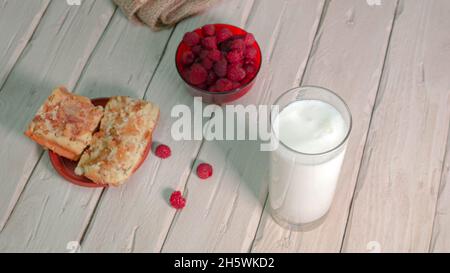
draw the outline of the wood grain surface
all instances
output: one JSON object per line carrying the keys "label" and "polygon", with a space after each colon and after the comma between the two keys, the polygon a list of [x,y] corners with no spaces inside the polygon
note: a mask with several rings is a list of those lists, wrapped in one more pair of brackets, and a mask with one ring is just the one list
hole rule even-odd
{"label": "wood grain surface", "polygon": [[[64,1],[36,0],[0,0],[0,252],[70,252],[81,246],[81,252],[403,252],[450,252],[450,246],[450,69],[450,0],[382,0],[378,6],[363,0],[285,0],[281,1],[243,0],[222,1],[211,9],[160,32],[153,32],[147,27],[130,23],[111,1],[83,0],[81,6],[70,6]],[[235,104],[271,104],[284,91],[299,85],[319,85],[335,91],[350,105],[354,122],[347,153],[333,205],[324,223],[315,229],[298,232],[283,229],[274,222],[268,212],[268,153],[259,151],[261,141],[175,141],[171,136],[171,110],[176,105],[186,105],[192,110],[193,100],[175,69],[174,58],[177,47],[184,33],[208,23],[227,23],[242,27],[255,34],[263,53],[263,66],[253,90]],[[26,126],[52,89],[63,84],[76,93],[94,98],[123,95],[150,100],[161,106],[161,119],[154,136],[155,145],[163,142],[172,148],[172,157],[163,161],[152,155],[126,185],[120,188],[86,189],[68,183],[54,171],[45,152],[22,134]],[[171,208],[168,199],[173,190],[182,190],[187,198],[187,207],[180,212]],[[213,163],[215,176],[203,182],[195,175],[195,167],[202,162]]]}
{"label": "wood grain surface", "polygon": [[381,86],[376,103],[354,199],[343,251],[360,251],[366,248],[368,242],[379,242],[382,251],[395,252],[424,252],[429,251],[436,205],[443,168],[443,163],[450,119],[450,78],[446,75],[450,68],[450,37],[441,26],[450,24],[450,1],[429,1],[401,1],[399,8],[387,58]]}

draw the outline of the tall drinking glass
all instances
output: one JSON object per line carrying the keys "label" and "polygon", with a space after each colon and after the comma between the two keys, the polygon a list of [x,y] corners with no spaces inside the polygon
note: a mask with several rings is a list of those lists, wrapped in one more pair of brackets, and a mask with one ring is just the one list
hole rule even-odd
{"label": "tall drinking glass", "polygon": [[340,97],[331,91],[320,87],[306,86],[287,91],[277,99],[274,105],[279,107],[279,111],[272,111],[271,116],[271,123],[272,135],[278,143],[277,148],[271,152],[270,169],[269,198],[272,216],[280,225],[292,229],[301,229],[315,226],[325,217],[332,203],[346,150],[347,143],[352,127],[352,118],[348,106]]}

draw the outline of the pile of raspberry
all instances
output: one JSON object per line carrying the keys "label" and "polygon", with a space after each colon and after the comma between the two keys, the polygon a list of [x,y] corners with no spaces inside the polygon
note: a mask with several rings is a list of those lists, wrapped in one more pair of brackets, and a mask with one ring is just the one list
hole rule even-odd
{"label": "pile of raspberry", "polygon": [[194,31],[186,33],[182,42],[190,48],[182,54],[181,60],[181,64],[184,68],[183,77],[187,82],[203,90],[207,90],[211,92],[223,92],[232,90],[240,87],[249,82],[256,76],[257,70],[257,58],[258,52],[254,36],[250,33],[243,35],[234,35],[231,30],[225,27],[218,29],[213,25],[206,25],[201,28],[201,34]]}

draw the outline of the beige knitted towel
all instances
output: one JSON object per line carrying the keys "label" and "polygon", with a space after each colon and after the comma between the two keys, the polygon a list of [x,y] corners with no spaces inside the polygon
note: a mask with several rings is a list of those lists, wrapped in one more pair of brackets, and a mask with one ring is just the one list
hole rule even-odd
{"label": "beige knitted towel", "polygon": [[164,27],[173,25],[185,18],[200,12],[210,7],[216,0],[113,0],[119,6],[126,16],[134,21],[139,21],[144,23],[151,27],[154,30],[158,30]]}

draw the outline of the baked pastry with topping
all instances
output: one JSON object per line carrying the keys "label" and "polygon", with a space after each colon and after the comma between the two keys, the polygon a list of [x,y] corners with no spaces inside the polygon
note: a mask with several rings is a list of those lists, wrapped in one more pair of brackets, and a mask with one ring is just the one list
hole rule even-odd
{"label": "baked pastry with topping", "polygon": [[49,149],[59,155],[74,161],[78,160],[85,149],[91,141],[92,135],[97,128],[103,115],[103,107],[99,106],[94,106],[88,98],[70,93],[65,87],[58,87],[52,93],[40,108],[30,124],[25,134],[33,140],[47,149]]}
{"label": "baked pastry with topping", "polygon": [[84,152],[75,171],[76,175],[83,175],[98,184],[106,184],[114,186],[118,186],[124,183],[133,173],[143,161],[147,147],[151,144],[152,134],[159,118],[159,107],[152,103],[142,100],[138,100],[127,97],[119,96],[110,99],[105,108],[104,115],[100,125],[100,131],[94,134],[89,148]]}

